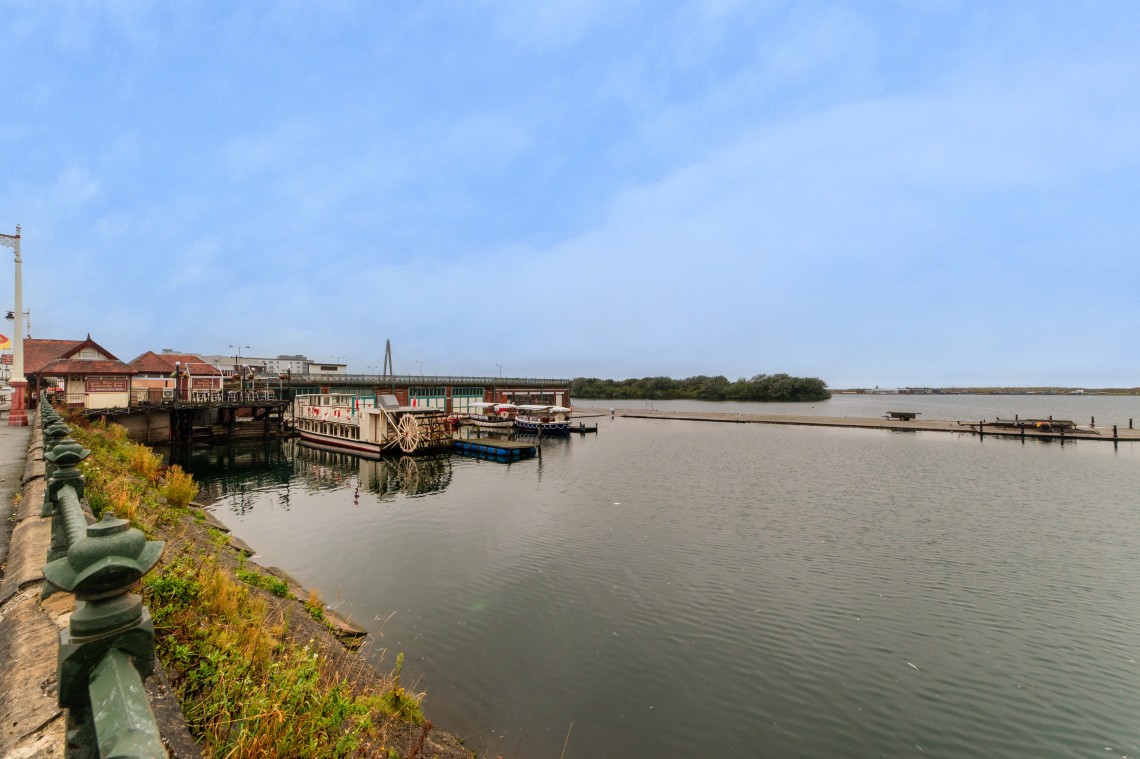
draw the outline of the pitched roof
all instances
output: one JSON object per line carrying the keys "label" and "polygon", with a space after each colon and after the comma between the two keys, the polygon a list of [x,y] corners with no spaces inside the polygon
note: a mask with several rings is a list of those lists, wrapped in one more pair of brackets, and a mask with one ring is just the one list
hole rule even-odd
{"label": "pitched roof", "polygon": [[183,354],[167,353],[157,354],[152,351],[148,351],[132,360],[129,365],[135,372],[156,373],[170,373],[174,371],[177,363],[184,367],[189,365],[191,374],[200,376],[211,375],[222,375],[221,371],[212,365],[204,361],[198,356],[191,354]]}
{"label": "pitched roof", "polygon": [[23,340],[24,370],[25,374],[37,374],[41,368],[49,363],[58,359],[79,345],[83,341],[44,339],[28,339]]}
{"label": "pitched roof", "polygon": [[[24,366],[24,375],[47,374],[127,374],[132,373],[129,367],[88,336],[83,340],[35,339],[29,337],[23,341]],[[88,346],[106,358],[97,360],[82,360],[73,358]]]}
{"label": "pitched roof", "polygon": [[[112,360],[85,360],[64,358],[50,362],[37,370],[35,374],[47,376],[70,375],[130,375],[136,372],[118,359]],[[26,375],[34,372],[25,372]]]}

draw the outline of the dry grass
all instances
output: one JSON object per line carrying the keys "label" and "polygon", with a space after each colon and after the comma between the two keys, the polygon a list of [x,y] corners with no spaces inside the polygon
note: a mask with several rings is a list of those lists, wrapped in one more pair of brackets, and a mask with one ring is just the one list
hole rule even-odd
{"label": "dry grass", "polygon": [[[224,549],[209,539],[209,530],[195,523],[186,507],[197,493],[197,483],[177,466],[158,471],[117,426],[93,425],[72,434],[94,453],[83,463],[88,501],[97,515],[108,509],[168,544],[163,562],[143,581],[143,595],[155,621],[158,654],[169,674],[188,723],[208,757],[292,757],[395,756],[389,745],[413,746],[427,736],[420,704],[423,695],[402,688],[398,678],[402,655],[392,676],[382,677],[330,638],[317,645],[320,626],[308,618],[323,619],[324,603],[314,590],[303,603],[276,598],[237,579],[239,568],[221,560]],[[315,626],[311,638],[296,639],[303,625]],[[290,613],[297,613],[290,629]]]}

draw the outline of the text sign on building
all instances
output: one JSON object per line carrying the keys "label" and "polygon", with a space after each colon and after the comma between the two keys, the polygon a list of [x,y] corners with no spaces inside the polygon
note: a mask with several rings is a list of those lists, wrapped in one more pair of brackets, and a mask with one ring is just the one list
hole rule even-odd
{"label": "text sign on building", "polygon": [[92,393],[128,392],[128,378],[124,377],[116,377],[92,378],[90,377],[85,379],[85,392]]}
{"label": "text sign on building", "polygon": [[9,353],[0,354],[0,365],[12,365],[14,362],[14,358],[13,354]]}
{"label": "text sign on building", "polygon": [[192,389],[197,390],[214,389],[214,382],[212,378],[196,378],[192,378]]}

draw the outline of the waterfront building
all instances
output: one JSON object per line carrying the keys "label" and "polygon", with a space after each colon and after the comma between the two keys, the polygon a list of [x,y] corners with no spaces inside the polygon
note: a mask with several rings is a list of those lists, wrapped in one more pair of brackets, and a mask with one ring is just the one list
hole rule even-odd
{"label": "waterfront building", "polygon": [[24,339],[24,374],[28,381],[30,399],[33,404],[41,390],[63,393],[68,405],[96,408],[121,408],[129,405],[132,369],[92,339],[89,333],[85,340]]}
{"label": "waterfront building", "polygon": [[193,394],[207,393],[212,394],[220,393],[223,388],[223,373],[217,367],[194,354],[177,353],[167,349],[159,354],[149,351],[135,358],[129,365],[134,373],[131,379],[132,400],[138,402],[158,402],[163,400],[190,399]]}

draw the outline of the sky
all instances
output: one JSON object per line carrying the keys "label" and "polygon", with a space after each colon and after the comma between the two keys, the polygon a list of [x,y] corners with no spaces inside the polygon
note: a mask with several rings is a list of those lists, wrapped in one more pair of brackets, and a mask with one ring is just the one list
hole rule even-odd
{"label": "sky", "polygon": [[[22,229],[24,303],[36,338],[94,339],[125,362],[148,350],[265,356],[297,354],[377,372],[390,339],[396,373],[556,378],[789,374],[821,378],[831,386],[1140,386],[1140,255],[1140,3],[1128,1],[671,2],[608,0],[364,2],[0,2],[5,43],[0,48],[0,234]],[[0,306],[13,307],[13,265],[0,266]]]}

